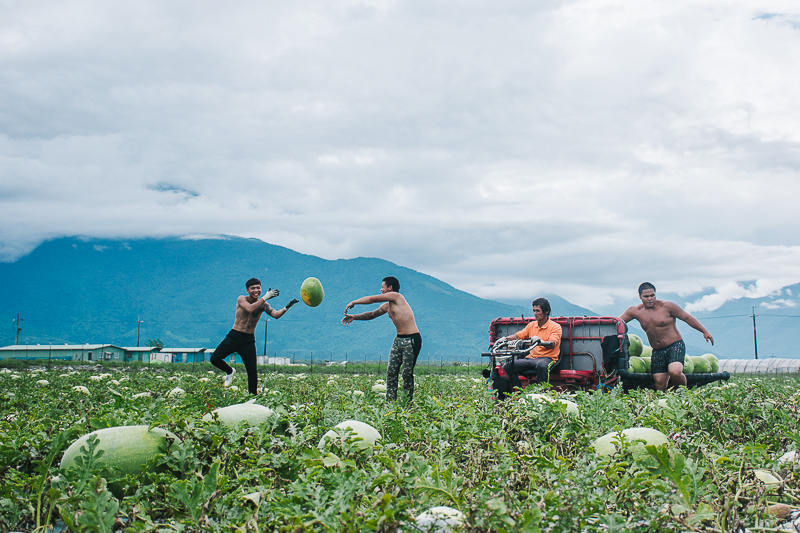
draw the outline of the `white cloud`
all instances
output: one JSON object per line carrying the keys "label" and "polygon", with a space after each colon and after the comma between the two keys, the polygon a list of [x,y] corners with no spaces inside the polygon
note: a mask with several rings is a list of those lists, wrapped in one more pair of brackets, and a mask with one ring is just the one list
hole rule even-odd
{"label": "white cloud", "polygon": [[798,302],[793,300],[782,299],[778,299],[767,302],[763,302],[760,304],[761,306],[771,310],[775,309],[794,308],[798,306]]}
{"label": "white cloud", "polygon": [[375,255],[420,270],[484,297],[527,297],[537,292],[557,293],[580,305],[618,313],[644,279],[689,299],[688,310],[710,310],[735,297],[762,295],[800,280],[797,200],[800,189],[800,72],[794,67],[800,50],[800,10],[795,2],[775,1],[766,14],[760,2],[566,1],[419,4],[395,1],[211,4],[142,2],[132,5],[89,1],[8,5],[0,24],[0,156],[0,260],[14,260],[45,239],[66,235],[113,237],[242,235],[328,258]]}

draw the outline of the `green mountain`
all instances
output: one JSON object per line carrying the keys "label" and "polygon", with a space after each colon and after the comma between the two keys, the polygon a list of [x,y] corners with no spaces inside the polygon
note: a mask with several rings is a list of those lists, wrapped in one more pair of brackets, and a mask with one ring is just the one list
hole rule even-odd
{"label": "green mountain", "polygon": [[[0,264],[0,313],[8,325],[0,333],[0,344],[13,344],[16,313],[22,317],[20,344],[111,343],[120,346],[137,345],[137,320],[141,320],[140,344],[145,346],[147,339],[160,339],[166,347],[216,347],[233,325],[236,298],[245,292],[244,281],[254,276],[261,279],[264,288],[278,288],[282,294],[269,302],[278,308],[299,295],[299,289],[305,277],[318,277],[325,288],[325,300],[315,309],[300,303],[279,320],[271,319],[268,324],[267,353],[272,355],[320,359],[340,360],[386,359],[395,331],[387,315],[371,321],[358,321],[345,328],[340,323],[346,303],[361,296],[378,293],[383,276],[393,275],[401,281],[401,292],[413,307],[424,340],[421,360],[476,360],[488,345],[488,328],[492,319],[503,316],[530,315],[529,302],[523,307],[485,300],[456,289],[435,278],[381,259],[363,258],[330,261],[252,239],[224,237],[212,240],[150,239],[124,241],[64,238],[43,243],[27,256],[12,263]],[[258,354],[264,353],[264,318],[256,331]],[[358,306],[356,312],[368,311],[374,306]]]}

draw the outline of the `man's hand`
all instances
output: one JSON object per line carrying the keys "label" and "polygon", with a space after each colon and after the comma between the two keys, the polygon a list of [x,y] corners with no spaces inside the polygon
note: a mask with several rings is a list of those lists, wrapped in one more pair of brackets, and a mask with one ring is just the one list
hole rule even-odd
{"label": "man's hand", "polygon": [[345,326],[347,326],[354,320],[354,316],[352,315],[345,314],[344,318],[341,320],[341,324]]}
{"label": "man's hand", "polygon": [[285,309],[287,310],[289,309],[296,304],[300,302],[299,301],[298,299],[293,299],[285,305]]}
{"label": "man's hand", "polygon": [[346,316],[347,315],[347,311],[353,308],[354,308],[355,304],[354,300],[353,302],[352,300],[346,307],[344,312]]}
{"label": "man's hand", "polygon": [[533,344],[539,343],[540,345],[542,342],[541,338],[537,336],[533,336],[530,340],[531,340]]}
{"label": "man's hand", "polygon": [[714,345],[714,341],[712,336],[710,333],[706,332],[704,335],[704,340],[705,338],[706,342],[710,342],[712,346]]}
{"label": "man's hand", "polygon": [[270,288],[267,292],[262,295],[261,298],[265,301],[273,298],[278,296],[280,294],[278,289],[272,289]]}

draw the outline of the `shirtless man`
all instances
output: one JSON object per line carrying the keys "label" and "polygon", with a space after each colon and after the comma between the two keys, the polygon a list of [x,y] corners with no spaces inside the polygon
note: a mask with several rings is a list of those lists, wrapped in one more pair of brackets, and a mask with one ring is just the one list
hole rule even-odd
{"label": "shirtless man", "polygon": [[[390,353],[387,374],[387,388],[386,397],[387,401],[395,401],[397,397],[399,375],[401,366],[405,392],[409,402],[413,399],[414,385],[414,376],[413,372],[422,344],[422,338],[417,327],[412,309],[405,299],[399,292],[400,282],[394,277],[385,277],[382,282],[379,295],[366,296],[350,302],[345,309],[345,315],[341,322],[345,327],[355,320],[371,320],[388,313],[396,328],[397,332]],[[366,305],[383,302],[377,309],[359,314],[351,315],[347,312],[356,305]]]}
{"label": "shirtless man", "polygon": [[625,322],[636,319],[646,334],[652,349],[651,368],[656,390],[665,391],[670,380],[676,386],[680,385],[687,386],[687,381],[683,369],[685,358],[685,345],[676,326],[676,319],[680,319],[690,326],[703,334],[705,340],[713,345],[713,338],[700,322],[673,302],[657,300],[655,286],[647,281],[639,286],[638,291],[642,304],[628,308],[619,318]]}
{"label": "shirtless man", "polygon": [[271,289],[262,296],[261,282],[256,278],[252,278],[246,282],[247,296],[242,295],[238,296],[233,328],[212,354],[210,361],[213,365],[225,372],[224,381],[224,386],[229,387],[232,383],[235,372],[223,359],[236,351],[241,357],[248,374],[248,389],[251,394],[258,395],[257,358],[254,331],[263,312],[276,319],[280,318],[294,305],[299,301],[295,299],[291,300],[283,309],[275,310],[266,301],[279,295],[279,290]]}

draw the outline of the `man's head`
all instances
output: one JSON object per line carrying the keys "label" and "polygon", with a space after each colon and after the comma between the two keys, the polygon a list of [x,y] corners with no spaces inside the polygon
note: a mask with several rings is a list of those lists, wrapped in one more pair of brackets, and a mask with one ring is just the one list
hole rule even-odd
{"label": "man's head", "polygon": [[[551,311],[551,307],[549,301],[545,298],[538,298],[532,301],[532,308],[535,318],[538,320],[542,318],[549,318]],[[542,316],[536,316],[539,312]]]}
{"label": "man's head", "polygon": [[656,290],[655,286],[652,283],[648,282],[644,282],[638,287],[638,292],[641,297],[642,294],[644,290],[651,289],[654,293]]}
{"label": "man's head", "polygon": [[396,277],[389,276],[382,279],[381,293],[390,292],[399,292],[400,284]]}
{"label": "man's head", "polygon": [[645,308],[650,309],[654,308],[656,304],[656,292],[655,287],[652,283],[644,282],[639,287],[639,296]]}
{"label": "man's head", "polygon": [[250,278],[246,283],[246,287],[248,295],[253,298],[258,298],[261,294],[261,283],[259,279],[255,278]]}

